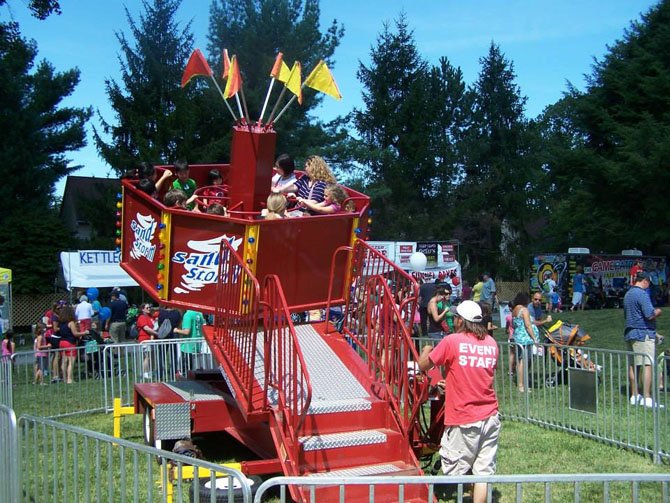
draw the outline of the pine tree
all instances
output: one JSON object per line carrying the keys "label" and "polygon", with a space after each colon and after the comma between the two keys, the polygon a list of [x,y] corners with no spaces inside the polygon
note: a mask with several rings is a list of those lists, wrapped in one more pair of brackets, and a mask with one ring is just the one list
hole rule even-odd
{"label": "pine tree", "polygon": [[464,242],[474,266],[480,268],[493,268],[502,272],[508,266],[518,270],[522,263],[512,257],[521,254],[520,244],[523,230],[523,222],[533,197],[537,196],[529,185],[534,167],[528,157],[528,138],[526,134],[527,125],[524,116],[525,99],[516,83],[513,63],[507,60],[497,44],[491,43],[487,56],[480,59],[481,68],[477,81],[469,88],[467,100],[470,104],[470,113],[462,144],[463,160],[463,181],[459,188],[457,220],[461,223],[457,237]]}
{"label": "pine tree", "polygon": [[[237,56],[244,83],[244,91],[251,119],[258,120],[270,80],[270,73],[277,53],[282,52],[286,63],[290,68],[295,60],[301,62],[303,81],[320,59],[324,59],[335,74],[333,55],[345,30],[334,19],[324,33],[319,28],[320,0],[213,0],[210,10],[210,21],[208,50],[210,59],[218,69],[222,68],[221,56],[224,48]],[[323,95],[305,87],[303,91],[304,100],[301,106],[294,102],[277,124],[278,136],[277,152],[287,152],[297,158],[316,153],[324,153],[325,149],[336,141],[326,131],[326,126],[312,118],[309,114],[323,99]],[[268,120],[272,108],[284,86],[276,82],[263,121]],[[226,120],[212,125],[214,133],[221,137],[229,135],[231,122]],[[293,96],[287,91],[277,112]]]}
{"label": "pine tree", "polygon": [[[99,153],[111,167],[121,174],[143,161],[155,163],[171,163],[178,158],[185,158],[191,162],[204,161],[203,156],[208,147],[200,138],[207,125],[199,120],[202,110],[200,102],[207,99],[201,95],[202,89],[210,90],[205,86],[191,85],[185,90],[181,88],[181,77],[187,61],[193,48],[193,37],[190,31],[190,23],[182,27],[174,18],[182,0],[143,0],[144,13],[140,15],[138,21],[134,20],[126,8],[126,15],[134,42],[129,41],[123,33],[116,33],[122,52],[120,59],[122,75],[120,84],[112,79],[106,81],[107,94],[116,115],[116,123],[107,122],[101,116],[102,134],[96,130],[94,136]],[[211,111],[201,116],[211,116]],[[110,137],[110,142],[106,141],[105,136]]]}
{"label": "pine tree", "polygon": [[445,229],[446,206],[456,164],[455,145],[458,135],[464,87],[460,70],[452,68],[444,58],[439,68],[431,68],[418,52],[412,33],[402,15],[395,23],[395,31],[385,24],[372,50],[370,66],[359,65],[358,77],[364,87],[363,95],[364,109],[354,111],[354,123],[366,149],[360,151],[361,157],[357,160],[364,165],[367,175],[367,189],[373,200],[372,206],[375,214],[374,238],[411,239],[443,238],[434,234]]}
{"label": "pine tree", "polygon": [[564,99],[546,112],[544,120],[547,145],[553,155],[548,160],[553,181],[557,188],[552,204],[551,232],[549,239],[564,243],[567,236],[573,244],[600,250],[615,250],[636,247],[648,253],[668,253],[670,249],[670,225],[665,189],[670,179],[668,164],[670,145],[670,65],[667,56],[667,48],[670,43],[670,1],[664,0],[630,26],[622,39],[613,44],[604,58],[595,64],[583,93],[572,88]]}
{"label": "pine tree", "polygon": [[[35,44],[22,38],[17,23],[0,23],[0,126],[3,132],[0,136],[0,172],[6,197],[0,198],[0,227],[4,230],[3,243],[0,247],[0,263],[14,270],[14,290],[21,293],[43,290],[52,284],[58,263],[56,252],[69,244],[69,235],[59,222],[53,207],[54,183],[80,167],[69,165],[68,152],[79,149],[85,145],[85,124],[91,114],[90,109],[61,106],[62,101],[73,92],[79,81],[79,70],[56,72],[50,62],[42,61],[34,67],[37,50]],[[44,2],[30,2],[29,7],[48,8]],[[41,17],[47,16],[48,10],[34,11]]]}

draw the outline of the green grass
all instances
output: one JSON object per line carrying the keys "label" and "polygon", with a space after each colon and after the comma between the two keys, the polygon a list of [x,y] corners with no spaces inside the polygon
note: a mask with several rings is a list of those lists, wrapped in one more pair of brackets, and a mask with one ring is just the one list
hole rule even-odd
{"label": "green grass", "polygon": [[[505,420],[500,439],[497,473],[501,475],[543,473],[670,473],[670,467],[667,463],[656,466],[649,456],[572,434],[521,422]],[[579,323],[592,338],[588,344],[589,348],[624,350],[623,333],[623,312],[619,310],[555,313],[553,318]],[[63,400],[69,404],[71,410],[72,400],[80,400],[83,406],[98,402],[92,398],[101,391],[101,381],[84,381],[74,386],[85,386],[85,392],[69,397],[70,388],[64,385],[37,387],[30,394],[15,393],[21,402],[17,412],[28,410],[37,416],[47,400]],[[234,442],[223,437],[216,441],[202,440],[200,445],[208,451],[208,459],[219,463],[246,458],[247,454]],[[111,414],[98,413],[62,418],[63,422],[108,434],[112,434],[113,420]],[[130,416],[122,418],[122,437],[134,442],[143,443],[142,422],[140,416]],[[156,482],[161,476],[155,461],[139,457],[137,486],[145,488],[150,476]],[[561,416],[553,419],[565,423],[584,423],[584,413],[567,411],[567,403],[550,404],[554,409],[564,411]],[[636,407],[633,417],[617,417],[605,419],[633,427],[641,421],[649,421],[650,414]],[[552,487],[552,501],[573,501],[574,489],[569,483]],[[582,489],[582,501],[602,501],[602,486],[598,484],[585,484]],[[630,501],[630,486],[626,484],[613,484],[610,490],[611,501]],[[548,413],[542,390],[536,390],[530,397],[530,409],[537,414]],[[523,501],[541,500],[545,490],[543,485],[523,485]],[[639,501],[660,501],[657,486],[642,484]],[[516,488],[512,486],[495,487],[501,501],[514,501]],[[525,410],[526,404],[524,396],[516,395],[502,403],[506,407],[518,407],[519,414]],[[78,447],[79,467],[95,462],[82,444]],[[659,317],[659,332],[670,335],[670,312],[666,318]],[[117,476],[121,473],[116,464],[118,454],[113,452],[109,470]],[[48,461],[52,455],[51,450],[43,448],[38,455]],[[496,339],[507,340],[503,330],[496,330]],[[133,494],[134,482],[125,487],[127,494]],[[119,496],[118,484],[113,487],[114,496]],[[24,381],[16,386],[33,386]],[[621,390],[614,390],[613,395],[621,396]],[[499,379],[505,380],[507,376],[501,375]]]}
{"label": "green grass", "polygon": [[[668,465],[654,465],[649,458],[627,450],[614,448],[602,443],[572,435],[518,422],[505,421],[501,432],[497,473],[501,475],[547,473],[669,473]],[[92,414],[85,417],[64,417],[63,422],[110,434],[112,430],[112,416],[104,414]],[[139,456],[137,463],[137,487],[147,488],[150,474],[154,482],[152,487],[157,488],[161,473],[158,465],[152,460]],[[218,453],[211,461],[221,463],[246,457],[237,444],[223,436],[216,440]],[[137,415],[122,418],[122,437],[140,444],[143,440],[141,420]],[[557,484],[552,486],[552,502],[573,501],[574,487],[570,484]],[[115,451],[111,455],[103,448],[103,468],[113,473],[115,478],[120,476],[119,453]],[[523,501],[537,501],[542,499],[545,489],[542,484],[523,484]],[[602,501],[602,484],[585,484],[582,488],[582,501]],[[629,501],[630,488],[629,484],[613,484],[610,490],[611,501]],[[660,501],[659,485],[643,484],[641,488],[640,501]],[[515,501],[516,486],[512,485],[499,485],[495,487],[499,502]],[[82,441],[78,441],[79,467],[94,463],[94,456],[87,453]],[[135,484],[132,473],[126,473],[126,495],[132,495]],[[120,498],[120,485],[112,485],[112,493],[115,498]],[[126,464],[132,463],[132,455],[126,452]],[[103,480],[103,495],[111,490]],[[60,494],[72,496],[73,487],[68,494],[60,487]],[[149,496],[146,491],[139,490],[140,498]],[[201,446],[206,447],[208,440],[200,439]],[[83,487],[84,475],[80,474],[79,484]],[[455,497],[441,499],[440,501],[455,501]],[[67,466],[72,466],[73,459],[71,453]],[[44,454],[44,460],[50,460],[50,452]],[[185,496],[188,491],[186,485],[183,489]],[[58,447],[63,443],[59,436]],[[273,497],[267,501],[277,501]]]}

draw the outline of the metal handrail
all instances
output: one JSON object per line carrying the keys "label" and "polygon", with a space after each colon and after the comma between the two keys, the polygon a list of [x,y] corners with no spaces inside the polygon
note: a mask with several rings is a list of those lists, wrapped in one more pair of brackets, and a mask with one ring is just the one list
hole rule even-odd
{"label": "metal handrail", "polygon": [[[223,359],[232,374],[226,376],[236,384],[236,393],[241,393],[246,402],[246,413],[252,413],[259,404],[254,404],[254,391],[258,391],[258,387],[254,387],[255,377],[254,372],[257,349],[260,290],[259,282],[232,246],[227,240],[222,240],[220,252],[221,258],[216,300],[214,340],[210,342],[213,352],[217,359]],[[263,398],[261,408],[266,408],[268,402]]]}
{"label": "metal handrail", "polygon": [[267,393],[271,393],[270,387],[277,393],[277,412],[283,416],[280,426],[286,440],[285,447],[292,450],[291,459],[296,460],[299,452],[299,434],[305,421],[312,397],[312,385],[303,354],[300,348],[279,278],[275,275],[269,275],[264,279],[262,306],[264,315],[265,337],[265,372]]}

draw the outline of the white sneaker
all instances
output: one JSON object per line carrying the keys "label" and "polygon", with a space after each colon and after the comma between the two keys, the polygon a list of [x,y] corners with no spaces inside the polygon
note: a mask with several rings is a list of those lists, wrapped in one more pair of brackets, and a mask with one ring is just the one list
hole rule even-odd
{"label": "white sneaker", "polygon": [[630,397],[630,405],[637,405],[642,404],[642,403],[644,399],[642,395],[640,394],[636,395],[634,395]]}
{"label": "white sneaker", "polygon": [[643,398],[640,404],[648,408],[657,408],[661,409],[665,408],[664,405],[658,403],[653,401],[654,400],[650,397],[646,398]]}
{"label": "white sneaker", "polygon": [[150,373],[146,372],[144,372],[143,377],[145,379],[151,379],[151,377],[152,377]]}

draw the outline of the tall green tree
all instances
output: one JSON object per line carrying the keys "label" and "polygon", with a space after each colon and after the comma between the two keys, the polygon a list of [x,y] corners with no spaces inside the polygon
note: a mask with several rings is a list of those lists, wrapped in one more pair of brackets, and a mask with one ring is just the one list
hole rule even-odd
{"label": "tall green tree", "polygon": [[201,132],[205,125],[200,121],[201,111],[202,89],[197,82],[186,89],[181,89],[181,79],[184,68],[193,48],[193,36],[190,31],[190,23],[183,26],[174,19],[182,0],[142,0],[143,11],[138,20],[133,19],[126,8],[126,12],[132,41],[122,32],[116,33],[121,49],[121,81],[106,80],[107,94],[116,116],[113,122],[100,118],[101,131],[95,130],[94,136],[99,153],[111,167],[120,174],[142,161],[157,163],[170,163],[179,158],[185,158],[192,162],[204,161],[202,151],[207,148],[201,140]]}
{"label": "tall green tree", "polygon": [[[296,60],[302,64],[303,80],[321,58],[325,60],[332,72],[334,65],[333,55],[344,32],[343,27],[334,19],[323,32],[320,27],[320,13],[319,0],[213,0],[210,9],[208,44],[209,60],[214,62],[219,74],[222,67],[221,55],[224,48],[237,56],[244,83],[244,91],[251,119],[258,120],[270,81],[270,72],[278,52],[282,52],[286,63],[290,68]],[[304,100],[301,106],[294,102],[277,123],[278,136],[277,152],[287,152],[298,158],[315,153],[321,153],[338,139],[331,138],[326,125],[312,117],[309,113],[324,99],[322,95],[306,87],[303,91]],[[231,123],[226,115],[226,120],[218,120],[209,131],[221,137],[228,137]],[[276,82],[264,120],[268,120],[272,107],[278,100],[283,85]],[[293,96],[287,91],[277,111]]]}
{"label": "tall green tree", "polygon": [[367,189],[372,198],[372,207],[376,214],[373,234],[374,238],[405,239],[444,238],[435,234],[438,230],[443,231],[448,191],[452,183],[457,159],[455,149],[464,91],[461,72],[443,59],[438,68],[432,68],[420,55],[404,17],[400,16],[395,22],[393,29],[386,23],[371,52],[370,66],[360,64],[357,75],[363,86],[363,109],[354,111],[353,119],[361,141],[367,147],[359,152],[359,162],[363,165],[367,175]]}
{"label": "tall green tree", "polygon": [[670,181],[668,162],[670,155],[670,61],[667,56],[670,39],[670,1],[663,0],[629,27],[622,39],[613,44],[603,59],[595,63],[584,93],[571,89],[564,99],[546,112],[544,119],[546,125],[545,134],[554,155],[548,160],[557,190],[552,203],[552,237],[558,242],[562,236],[571,236],[571,244],[611,251],[636,247],[648,253],[670,253],[670,216],[668,212],[666,187]]}
{"label": "tall green tree", "polygon": [[[4,134],[0,135],[0,172],[6,197],[0,199],[0,226],[3,230],[3,244],[0,248],[0,263],[15,270],[14,285],[17,292],[39,291],[52,285],[58,263],[57,251],[69,245],[70,237],[59,221],[53,206],[54,183],[80,167],[71,165],[66,153],[85,146],[85,124],[92,112],[88,109],[62,106],[62,101],[73,92],[79,81],[79,71],[75,69],[58,73],[48,61],[35,62],[37,51],[36,44],[21,37],[18,24],[2,22],[0,26],[0,126]],[[47,15],[47,11],[39,11],[41,16]],[[32,2],[31,7],[40,3]]]}
{"label": "tall green tree", "polygon": [[524,108],[526,100],[517,84],[513,63],[506,58],[497,44],[491,43],[488,54],[480,59],[481,69],[477,80],[468,91],[468,97],[470,113],[461,146],[463,158],[463,180],[458,189],[456,215],[460,225],[456,236],[464,243],[472,264],[476,268],[492,268],[501,272],[520,272],[524,228],[523,224],[537,194],[531,185],[533,165],[528,155],[529,151],[526,121],[524,117]]}

